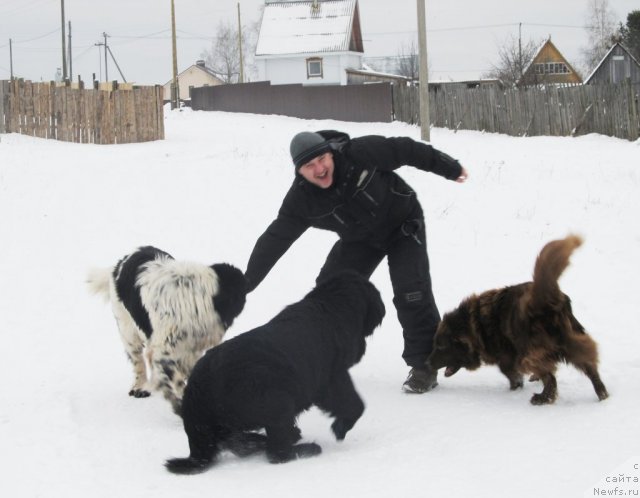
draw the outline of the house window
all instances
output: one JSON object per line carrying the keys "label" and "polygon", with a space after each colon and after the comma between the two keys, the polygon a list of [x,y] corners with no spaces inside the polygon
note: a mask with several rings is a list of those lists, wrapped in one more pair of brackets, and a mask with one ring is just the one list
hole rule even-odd
{"label": "house window", "polygon": [[322,58],[311,58],[307,60],[307,78],[322,78],[323,74]]}
{"label": "house window", "polygon": [[549,62],[545,63],[535,63],[535,73],[539,75],[548,74],[567,74],[572,73],[568,67],[565,63],[561,62]]}

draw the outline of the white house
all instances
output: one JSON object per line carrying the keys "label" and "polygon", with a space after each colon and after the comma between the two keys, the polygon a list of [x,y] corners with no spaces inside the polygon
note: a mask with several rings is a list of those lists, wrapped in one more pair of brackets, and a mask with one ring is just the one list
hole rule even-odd
{"label": "white house", "polygon": [[273,85],[285,84],[326,85],[347,85],[347,69],[357,70],[362,68],[362,61],[364,53],[357,0],[265,0],[265,6],[260,28],[255,57],[260,81],[270,81]]}
{"label": "white house", "polygon": [[[196,88],[200,87],[221,85],[225,83],[212,72],[206,65],[204,60],[198,60],[196,64],[192,65],[177,75],[179,90],[179,96],[181,100],[190,100],[189,91],[190,87]],[[164,100],[167,101],[171,99],[171,86],[174,80],[169,80],[163,87]]]}

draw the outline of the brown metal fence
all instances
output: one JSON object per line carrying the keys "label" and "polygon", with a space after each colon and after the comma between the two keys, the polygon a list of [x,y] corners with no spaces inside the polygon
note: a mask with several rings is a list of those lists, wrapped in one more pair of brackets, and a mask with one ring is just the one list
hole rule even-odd
{"label": "brown metal fence", "polygon": [[141,142],[164,139],[163,92],[161,86],[132,87],[118,87],[112,84],[105,88],[84,89],[81,82],[78,87],[60,86],[53,83],[37,83],[21,80],[0,81],[0,133],[18,133],[43,138],[80,143],[112,144]]}
{"label": "brown metal fence", "polygon": [[332,119],[356,122],[391,122],[393,114],[391,88],[390,83],[381,83],[366,85],[328,86],[271,85],[268,81],[243,84],[196,88],[191,90],[191,105],[194,110],[241,112],[263,114],[275,114],[308,119]]}

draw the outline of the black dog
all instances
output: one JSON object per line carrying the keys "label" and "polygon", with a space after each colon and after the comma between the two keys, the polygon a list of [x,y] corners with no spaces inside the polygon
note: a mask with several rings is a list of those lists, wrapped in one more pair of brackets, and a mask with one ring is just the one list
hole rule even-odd
{"label": "black dog", "polygon": [[225,263],[208,266],[198,263],[178,261],[162,250],[147,245],[138,249],[120,260],[114,267],[95,270],[89,273],[88,284],[94,293],[101,294],[110,301],[126,352],[133,365],[135,378],[129,395],[139,398],[149,396],[152,390],[159,389],[170,402],[175,412],[179,413],[184,387],[194,365],[206,350],[220,343],[225,332],[244,307],[246,296],[244,275],[239,269]]}
{"label": "black dog", "polygon": [[[335,418],[331,427],[337,439],[341,441],[364,412],[364,404],[354,388],[348,369],[362,358],[366,345],[365,340],[381,322],[386,310],[376,288],[363,277],[354,272],[342,272],[322,282],[301,301],[287,307],[266,324],[229,340],[210,350],[196,364],[187,385],[183,402],[183,420],[190,447],[190,457],[168,460],[166,466],[170,472],[187,474],[202,472],[212,465],[219,452],[226,449],[243,456],[265,448],[270,462],[279,463],[301,457],[314,456],[322,451],[316,443],[296,444],[302,436],[296,425],[296,416],[314,404]],[[254,432],[264,428],[267,436]]]}

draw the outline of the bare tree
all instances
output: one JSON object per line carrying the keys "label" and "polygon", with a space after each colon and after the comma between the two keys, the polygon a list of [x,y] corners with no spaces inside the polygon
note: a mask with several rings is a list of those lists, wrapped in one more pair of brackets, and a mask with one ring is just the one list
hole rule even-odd
{"label": "bare tree", "polygon": [[492,65],[491,70],[486,73],[483,77],[495,78],[499,79],[506,85],[515,85],[522,77],[526,68],[531,62],[535,56],[542,42],[535,42],[531,40],[522,43],[520,39],[511,35],[502,46],[498,49],[498,62]]}
{"label": "bare tree", "polygon": [[[237,83],[239,79],[240,69],[240,59],[238,29],[231,23],[220,22],[217,28],[215,37],[209,50],[205,50],[201,56],[206,62],[207,67],[226,83]],[[255,47],[256,39],[254,31],[255,27],[249,29],[243,28],[242,35],[242,41],[243,57],[245,74],[250,74],[253,72],[251,55],[255,52]]]}
{"label": "bare tree", "polygon": [[408,45],[403,44],[398,54],[398,74],[409,78],[413,81],[417,81],[419,78],[419,49],[414,39]]}
{"label": "bare tree", "polygon": [[612,44],[619,36],[616,29],[616,18],[614,13],[609,4],[609,0],[589,0],[587,9],[586,26],[588,44],[581,49],[584,68],[589,72],[599,63],[610,48]]}

